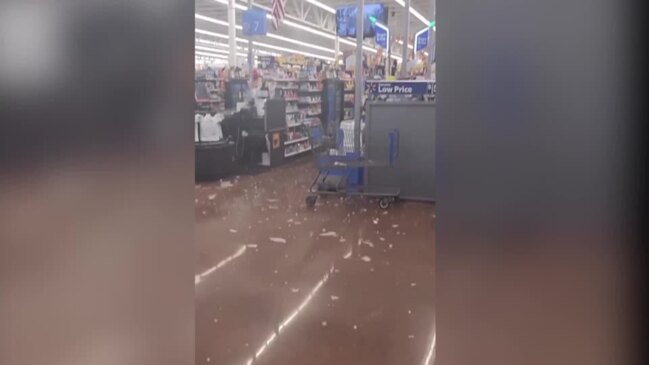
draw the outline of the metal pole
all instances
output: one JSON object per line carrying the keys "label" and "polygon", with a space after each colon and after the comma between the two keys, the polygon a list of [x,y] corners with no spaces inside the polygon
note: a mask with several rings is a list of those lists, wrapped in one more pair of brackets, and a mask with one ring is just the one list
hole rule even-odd
{"label": "metal pole", "polygon": [[355,87],[354,110],[354,150],[357,154],[361,152],[360,144],[361,136],[361,123],[362,103],[363,91],[364,87],[363,82],[362,54],[363,34],[364,26],[363,22],[364,14],[364,0],[357,0],[356,38],[355,77]]}
{"label": "metal pole", "polygon": [[402,48],[402,65],[400,75],[403,79],[407,76],[408,50],[409,35],[410,29],[410,0],[405,0],[405,4],[404,25],[405,23],[404,32],[404,36]]}
{"label": "metal pole", "polygon": [[229,0],[227,9],[228,27],[229,58],[228,58],[230,67],[236,67],[236,37],[235,20],[236,22],[235,13],[235,0]]}
{"label": "metal pole", "polygon": [[[429,30],[428,51],[429,55],[428,56],[427,72],[426,77],[428,80],[432,79],[432,66],[434,59],[434,50],[436,46],[436,31],[433,27]],[[432,12],[432,17],[431,21],[436,21],[436,0],[431,0]]]}
{"label": "metal pole", "polygon": [[[250,84],[249,87],[252,88],[253,82],[253,71],[254,63],[253,48],[253,44],[252,35],[248,40],[248,68]],[[248,0],[248,8],[252,10],[252,0]],[[265,18],[264,21],[266,21]]]}
{"label": "metal pole", "polygon": [[[334,41],[335,57],[333,58],[338,58],[340,50],[339,42],[339,38],[336,34]],[[339,65],[333,65],[336,67]]]}

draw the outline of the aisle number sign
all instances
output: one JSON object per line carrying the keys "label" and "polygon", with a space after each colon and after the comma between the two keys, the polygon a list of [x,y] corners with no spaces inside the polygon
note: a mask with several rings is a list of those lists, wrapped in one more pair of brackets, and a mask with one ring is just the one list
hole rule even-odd
{"label": "aisle number sign", "polygon": [[267,19],[265,10],[254,8],[256,9],[249,9],[243,12],[242,17],[242,26],[243,36],[267,35]]}
{"label": "aisle number sign", "polygon": [[384,49],[388,52],[389,42],[389,31],[388,27],[380,23],[376,22],[374,23],[375,29],[375,35],[376,33],[375,39],[376,45],[383,48]]}
{"label": "aisle number sign", "polygon": [[416,33],[415,38],[415,52],[419,52],[425,49],[428,45],[430,32],[430,29],[431,28],[427,27],[423,29]]}

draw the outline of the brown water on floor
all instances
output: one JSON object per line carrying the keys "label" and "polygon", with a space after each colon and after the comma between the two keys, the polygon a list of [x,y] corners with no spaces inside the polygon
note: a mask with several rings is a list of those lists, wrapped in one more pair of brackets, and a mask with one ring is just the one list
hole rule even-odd
{"label": "brown water on floor", "polygon": [[198,253],[195,284],[196,292],[196,364],[246,365],[251,364],[319,364],[362,365],[393,364],[397,365],[432,364],[434,309],[434,278],[433,205],[425,203],[400,202],[386,210],[381,210],[376,200],[362,197],[345,199],[332,196],[319,199],[314,209],[308,209],[304,203],[307,187],[315,176],[313,165],[306,161],[281,167],[253,176],[243,176],[195,185],[195,244]]}

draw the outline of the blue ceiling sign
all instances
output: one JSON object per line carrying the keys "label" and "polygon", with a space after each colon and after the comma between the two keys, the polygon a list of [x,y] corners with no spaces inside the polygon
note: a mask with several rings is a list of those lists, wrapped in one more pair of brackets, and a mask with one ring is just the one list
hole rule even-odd
{"label": "blue ceiling sign", "polygon": [[374,23],[375,31],[375,39],[376,45],[386,50],[386,52],[388,51],[389,43],[389,29],[385,26],[377,22],[378,23]]}
{"label": "blue ceiling sign", "polygon": [[431,28],[427,27],[423,29],[416,33],[415,38],[415,52],[419,52],[425,49],[428,45],[430,32],[430,29]]}
{"label": "blue ceiling sign", "polygon": [[242,26],[243,36],[267,35],[267,19],[265,10],[254,8],[256,9],[249,9],[243,12],[242,17]]}

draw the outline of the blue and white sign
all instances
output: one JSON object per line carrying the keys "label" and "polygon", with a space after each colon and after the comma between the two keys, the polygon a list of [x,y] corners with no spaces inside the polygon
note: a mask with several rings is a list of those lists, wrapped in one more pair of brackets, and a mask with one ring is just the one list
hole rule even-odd
{"label": "blue and white sign", "polygon": [[258,8],[250,9],[243,12],[242,17],[242,26],[243,36],[267,35],[267,24],[266,11]]}
{"label": "blue and white sign", "polygon": [[415,80],[411,81],[365,81],[365,91],[370,94],[375,95],[421,95],[432,94],[433,90],[433,83],[429,81],[424,81]]}
{"label": "blue and white sign", "polygon": [[375,35],[376,33],[375,39],[376,45],[377,45],[382,48],[387,52],[388,52],[389,42],[389,31],[388,27],[378,22],[374,24],[375,28]]}
{"label": "blue and white sign", "polygon": [[416,33],[415,38],[415,52],[419,52],[425,49],[428,45],[430,32],[430,29],[431,28],[427,27],[423,29]]}

